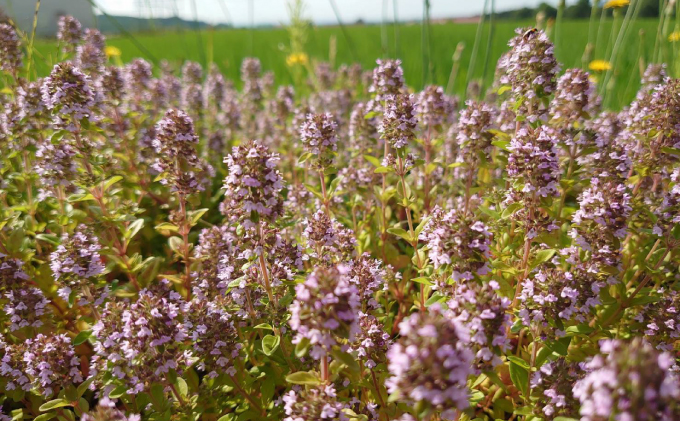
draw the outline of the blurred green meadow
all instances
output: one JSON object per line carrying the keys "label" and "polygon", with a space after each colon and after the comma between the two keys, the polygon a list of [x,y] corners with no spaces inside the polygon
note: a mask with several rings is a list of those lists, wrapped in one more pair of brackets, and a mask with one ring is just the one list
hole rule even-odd
{"label": "blurred green meadow", "polygon": [[[508,49],[507,42],[514,34],[515,28],[536,25],[533,21],[498,21],[493,24],[492,38],[488,19],[480,34],[474,64],[472,58],[478,27],[477,23],[459,23],[431,24],[428,30],[417,23],[393,25],[353,25],[345,27],[347,37],[339,26],[310,26],[305,50],[311,61],[329,61],[334,64],[358,62],[366,69],[372,68],[379,57],[394,57],[402,59],[407,83],[416,90],[430,83],[448,86],[452,72],[453,56],[460,42],[464,45],[457,74],[451,89],[461,96],[465,91],[466,83],[471,80],[483,81],[485,87],[490,86],[498,58]],[[165,59],[177,65],[187,59],[205,64],[215,62],[229,78],[239,85],[239,65],[244,57],[255,56],[260,59],[264,70],[273,70],[277,84],[294,84],[293,70],[286,62],[290,43],[289,32],[284,28],[265,29],[230,29],[191,31],[170,31],[133,35],[137,43],[143,46],[156,60]],[[631,23],[618,48],[618,59],[614,62],[609,84],[610,94],[608,105],[613,108],[621,108],[633,99],[639,85],[640,68],[653,60],[654,50],[659,50],[659,61],[671,63],[675,60],[674,48],[676,44],[668,41],[668,28],[662,28],[657,48],[658,19],[637,19]],[[591,31],[597,46],[584,59],[584,52],[588,43],[590,22],[584,21],[562,21],[556,46],[556,54],[563,67],[588,67],[589,61],[597,59],[609,59],[615,43],[618,25],[612,30],[613,21],[607,20],[601,24],[597,20]],[[56,41],[36,40],[35,70],[43,76],[58,59]],[[108,37],[108,45],[117,47],[121,53],[120,59],[125,62],[139,56],[154,61],[142,52],[128,36]],[[555,40],[555,27],[550,27],[547,32]],[[593,76],[604,79],[604,72]]]}

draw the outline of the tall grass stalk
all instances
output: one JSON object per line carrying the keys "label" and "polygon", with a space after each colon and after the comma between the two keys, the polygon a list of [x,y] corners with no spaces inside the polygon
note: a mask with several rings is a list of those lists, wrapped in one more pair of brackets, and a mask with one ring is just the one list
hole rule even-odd
{"label": "tall grass stalk", "polygon": [[634,85],[634,81],[640,77],[643,73],[646,67],[646,60],[644,56],[644,49],[646,34],[644,30],[639,30],[639,38],[637,58],[636,62],[639,64],[635,67],[629,72],[629,77],[624,94],[624,98],[629,97],[632,93],[632,89]]}
{"label": "tall grass stalk", "polygon": [[389,41],[387,24],[388,16],[388,0],[382,0],[381,28],[381,35],[382,53],[383,57],[387,57],[389,53]]}
{"label": "tall grass stalk", "polygon": [[[610,36],[608,41],[604,56],[605,58],[610,59],[613,53],[615,41],[620,33],[621,32],[622,18],[621,8],[616,8],[612,10],[613,18],[613,23],[612,23]],[[627,11],[631,10],[631,6],[629,4]]]}
{"label": "tall grass stalk", "polygon": [[559,48],[561,39],[562,25],[563,18],[564,14],[564,10],[566,6],[566,0],[559,0],[557,11],[555,26],[554,42],[556,50]]}
{"label": "tall grass stalk", "polygon": [[215,28],[211,26],[208,31],[207,35],[206,50],[206,58],[207,62],[206,63],[208,66],[214,62],[214,36]]}
{"label": "tall grass stalk", "polygon": [[669,45],[667,41],[669,33],[669,29],[671,20],[670,18],[673,12],[673,2],[669,1],[664,11],[665,16],[660,42],[660,47],[661,49],[658,63],[659,61],[668,62],[669,58],[668,49],[668,45]]}
{"label": "tall grass stalk", "polygon": [[489,0],[485,0],[481,16],[477,26],[477,29],[470,60],[470,64],[468,70],[466,78],[465,88],[465,92],[463,95],[464,100],[467,95],[467,89],[469,85],[472,80],[474,74],[478,51],[479,51],[479,46],[481,42],[482,34],[486,15],[489,4]]}
{"label": "tall grass stalk", "polygon": [[604,86],[605,92],[603,98],[603,104],[608,107],[611,97],[610,93],[614,86],[610,86],[610,82],[614,85],[615,81],[611,79],[619,65],[622,48],[630,33],[631,22],[634,22],[639,14],[642,2],[641,0],[634,0],[634,7],[632,2],[628,8],[621,27],[619,31],[615,42],[610,60],[609,60],[612,65],[610,69],[605,73]]}
{"label": "tall grass stalk", "polygon": [[205,48],[203,44],[203,40],[201,34],[202,32],[199,27],[199,22],[197,4],[197,0],[192,0],[191,3],[192,10],[194,21],[194,26],[197,38],[197,45],[201,60],[201,64],[205,66],[206,62]]}
{"label": "tall grass stalk", "polygon": [[[676,48],[670,48],[671,56],[670,66],[673,66],[669,70],[673,76],[678,74],[678,56]],[[676,1],[675,4],[676,8],[675,9],[675,21],[673,33],[680,32],[680,17],[678,16],[680,12],[680,2]],[[675,45],[677,45],[677,41],[674,41]]]}
{"label": "tall grass stalk", "polygon": [[422,69],[422,85],[424,86],[433,79],[432,75],[431,58],[431,42],[430,19],[430,0],[423,0],[423,17],[421,25],[421,37],[422,59],[423,68]]}
{"label": "tall grass stalk", "polygon": [[349,51],[352,58],[355,62],[357,60],[357,56],[353,42],[341,17],[338,9],[335,0],[329,0],[339,26],[341,30]]}
{"label": "tall grass stalk", "polygon": [[595,38],[596,32],[595,30],[596,26],[595,22],[596,22],[598,12],[603,13],[599,6],[600,0],[593,0],[592,3],[591,13],[589,21],[588,36],[588,42],[586,45],[582,59],[582,66],[585,70],[591,60],[593,55],[595,52],[595,44],[596,40]]}
{"label": "tall grass stalk", "polygon": [[658,21],[655,42],[653,51],[653,55],[652,62],[658,63],[660,49],[663,41],[662,37],[662,33],[665,19],[666,19],[667,15],[665,12],[667,8],[668,4],[668,0],[659,0],[659,8],[660,16]]}
{"label": "tall grass stalk", "polygon": [[600,20],[598,27],[596,41],[595,39],[594,53],[595,57],[606,57],[606,55],[599,55],[600,51],[598,49],[599,46],[601,50],[602,42],[602,38],[604,31],[604,24],[606,20],[607,13],[605,9],[601,9]]}
{"label": "tall grass stalk", "polygon": [[[302,55],[307,54],[306,49],[310,24],[305,20],[303,16],[305,5],[303,0],[291,0],[288,4],[288,11],[290,18],[290,23],[286,28],[289,40],[290,46],[288,53],[294,55]],[[295,65],[289,69],[294,83],[296,87],[304,88],[306,84],[304,82],[304,69],[306,68],[311,75],[314,76],[309,63],[302,66]]]}
{"label": "tall grass stalk", "polygon": [[35,38],[39,12],[41,3],[41,0],[37,0],[36,3],[33,20],[32,26],[32,30],[28,48],[27,51],[26,77],[29,79],[31,78],[31,65],[33,61],[33,57],[34,43]]}
{"label": "tall grass stalk", "polygon": [[489,17],[489,32],[487,40],[485,59],[483,67],[482,78],[482,82],[480,92],[481,95],[484,95],[485,89],[485,83],[487,79],[487,75],[489,67],[491,60],[491,55],[493,48],[493,44],[495,33],[496,26],[495,17],[495,12],[496,0],[491,0],[491,9]]}
{"label": "tall grass stalk", "polygon": [[452,57],[452,65],[446,89],[446,93],[451,94],[453,93],[455,84],[460,67],[460,63],[463,51],[464,51],[465,45],[463,42],[459,42],[455,51]]}
{"label": "tall grass stalk", "polygon": [[253,56],[254,36],[254,0],[248,0],[248,8],[249,28],[248,51],[249,55]]}
{"label": "tall grass stalk", "polygon": [[398,0],[392,0],[393,10],[393,22],[394,42],[395,48],[394,57],[397,58],[400,56],[400,47],[399,43],[400,41],[398,11]]}

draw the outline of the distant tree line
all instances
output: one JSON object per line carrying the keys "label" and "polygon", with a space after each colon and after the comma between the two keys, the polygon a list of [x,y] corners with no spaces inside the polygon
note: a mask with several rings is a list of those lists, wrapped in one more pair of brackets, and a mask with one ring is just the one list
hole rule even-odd
{"label": "distant tree line", "polygon": [[[542,3],[534,8],[528,7],[507,11],[497,12],[496,17],[503,19],[533,19],[539,12],[543,12],[546,18],[555,18],[557,15],[557,8],[547,3]],[[574,4],[566,6],[563,15],[565,19],[582,19],[591,17],[592,5],[591,0],[579,0]],[[659,0],[639,0],[642,2],[639,17],[659,17],[660,9]],[[600,0],[600,7],[606,4],[607,0]],[[604,12],[611,14],[611,9]]]}

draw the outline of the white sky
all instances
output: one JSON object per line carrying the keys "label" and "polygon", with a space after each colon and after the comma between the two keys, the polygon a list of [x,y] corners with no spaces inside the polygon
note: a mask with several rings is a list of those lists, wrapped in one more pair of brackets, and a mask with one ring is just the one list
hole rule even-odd
{"label": "white sky", "polygon": [[[250,23],[249,12],[249,2],[253,2],[254,20],[256,24],[276,24],[288,22],[288,0],[94,0],[107,13],[119,15],[140,16],[140,5],[156,5],[155,10],[162,11],[154,13],[155,17],[176,15],[171,4],[175,3],[179,16],[192,21],[194,17],[193,5],[195,1],[198,19],[212,24],[227,22],[240,26],[246,26]],[[361,18],[365,21],[381,21],[383,6],[387,3],[388,19],[392,19],[393,2],[397,1],[397,12],[399,20],[408,20],[421,19],[423,12],[424,0],[335,0],[340,15],[344,23],[351,23]],[[479,14],[485,0],[430,0],[432,18],[469,16]],[[306,16],[316,23],[332,23],[337,21],[331,5],[331,0],[306,0]],[[559,0],[496,0],[496,9],[500,11],[526,6],[535,6],[544,1],[554,5]],[[567,3],[572,3],[577,0],[568,0]],[[224,10],[223,5],[227,9],[228,17]]]}

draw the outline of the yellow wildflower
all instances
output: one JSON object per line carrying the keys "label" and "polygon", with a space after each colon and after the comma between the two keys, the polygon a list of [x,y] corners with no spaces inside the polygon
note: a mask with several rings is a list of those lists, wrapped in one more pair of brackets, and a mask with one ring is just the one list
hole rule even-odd
{"label": "yellow wildflower", "polygon": [[605,10],[606,9],[612,8],[613,9],[621,8],[629,5],[630,4],[630,0],[610,0],[603,6]]}
{"label": "yellow wildflower", "polygon": [[121,50],[118,48],[114,46],[106,46],[105,49],[105,53],[107,57],[120,57],[121,55]]}
{"label": "yellow wildflower", "polygon": [[605,60],[594,60],[589,63],[589,69],[596,72],[608,71],[612,68],[611,63]]}
{"label": "yellow wildflower", "polygon": [[292,53],[286,57],[286,64],[291,67],[298,64],[302,65],[306,65],[308,62],[308,57],[306,53]]}
{"label": "yellow wildflower", "polygon": [[671,42],[675,42],[680,41],[680,31],[675,31],[669,35],[668,40]]}

